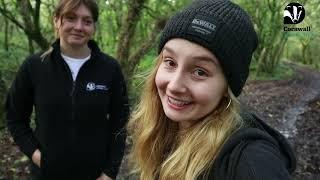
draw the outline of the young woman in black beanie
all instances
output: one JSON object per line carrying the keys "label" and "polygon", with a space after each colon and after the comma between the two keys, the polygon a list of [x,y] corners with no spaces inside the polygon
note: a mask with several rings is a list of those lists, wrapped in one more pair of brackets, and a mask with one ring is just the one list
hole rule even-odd
{"label": "young woman in black beanie", "polygon": [[244,111],[236,97],[240,94],[248,76],[251,57],[257,45],[257,37],[250,19],[246,12],[236,4],[226,0],[202,0],[194,2],[185,9],[172,17],[167,23],[161,35],[159,46],[159,55],[155,67],[147,80],[140,101],[129,122],[128,129],[132,146],[129,156],[133,171],[143,180],[186,180],[205,179],[228,180],[257,180],[261,179],[283,180],[290,179],[290,174],[295,170],[295,158],[291,148],[283,136],[254,115]]}
{"label": "young woman in black beanie", "polygon": [[[106,180],[115,179],[123,156],[126,136],[124,129],[128,115],[128,106],[126,89],[124,79],[118,62],[107,54],[103,53],[92,39],[98,18],[98,6],[95,0],[60,0],[54,12],[54,22],[57,38],[48,51],[28,57],[21,66],[9,91],[6,104],[8,128],[18,146],[32,161],[31,172],[34,180],[63,180],[67,179],[74,180]],[[35,112],[35,131],[30,126],[30,117],[34,106]]]}

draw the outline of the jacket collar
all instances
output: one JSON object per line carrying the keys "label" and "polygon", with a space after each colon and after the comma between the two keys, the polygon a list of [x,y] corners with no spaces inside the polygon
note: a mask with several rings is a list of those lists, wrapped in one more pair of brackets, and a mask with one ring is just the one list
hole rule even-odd
{"label": "jacket collar", "polygon": [[[94,40],[89,40],[88,42],[88,46],[91,50],[92,54],[91,52],[91,56],[93,56],[100,52],[100,49],[97,44]],[[56,41],[51,45],[53,49],[57,51],[60,55],[61,52],[60,47],[60,39],[56,39]]]}

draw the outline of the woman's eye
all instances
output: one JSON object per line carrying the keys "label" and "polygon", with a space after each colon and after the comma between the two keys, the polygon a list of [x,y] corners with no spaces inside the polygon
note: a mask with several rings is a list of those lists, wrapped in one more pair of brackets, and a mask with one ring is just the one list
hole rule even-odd
{"label": "woman's eye", "polygon": [[94,22],[91,20],[85,20],[85,24],[88,25],[90,25]]}
{"label": "woman's eye", "polygon": [[65,19],[70,22],[75,20],[77,18],[73,16],[66,16]]}
{"label": "woman's eye", "polygon": [[175,62],[169,59],[165,59],[164,62],[167,67],[175,67],[176,63],[175,65]]}
{"label": "woman's eye", "polygon": [[208,76],[206,72],[205,71],[200,69],[196,69],[194,72],[194,74],[195,76],[206,77]]}

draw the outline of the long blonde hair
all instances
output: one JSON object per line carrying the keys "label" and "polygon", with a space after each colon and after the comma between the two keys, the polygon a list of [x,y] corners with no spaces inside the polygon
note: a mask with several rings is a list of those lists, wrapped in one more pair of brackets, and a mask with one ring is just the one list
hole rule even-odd
{"label": "long blonde hair", "polygon": [[151,180],[155,179],[164,180],[192,180],[196,179],[201,175],[205,178],[223,144],[234,131],[241,127],[242,121],[239,112],[239,103],[229,88],[228,92],[231,102],[227,107],[229,100],[222,100],[218,108],[201,120],[189,128],[182,135],[178,130],[178,124],[168,119],[164,113],[154,80],[159,66],[161,62],[161,54],[157,60],[156,66],[148,77],[143,90],[140,101],[135,110],[132,114],[127,127],[131,146],[129,156],[129,162],[134,174],[139,175],[141,180]]}

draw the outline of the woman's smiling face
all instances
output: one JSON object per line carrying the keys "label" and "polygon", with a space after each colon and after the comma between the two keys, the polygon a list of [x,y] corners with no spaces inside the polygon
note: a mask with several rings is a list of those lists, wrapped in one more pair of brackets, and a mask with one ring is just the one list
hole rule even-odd
{"label": "woman's smiling face", "polygon": [[214,110],[219,105],[220,101],[227,92],[227,82],[219,63],[215,55],[205,48],[199,45],[184,39],[180,39],[172,39],[165,44],[162,52],[161,63],[156,73],[155,81],[160,99],[166,116],[173,121],[178,122],[180,127],[183,128],[188,127]]}
{"label": "woman's smiling face", "polygon": [[88,8],[85,5],[81,4],[78,8],[68,13],[62,17],[55,17],[54,21],[56,29],[57,29],[59,33],[59,37],[61,41],[62,46],[68,47],[79,48],[86,46],[88,42],[92,37],[95,31],[95,23],[93,19],[92,14]]}

